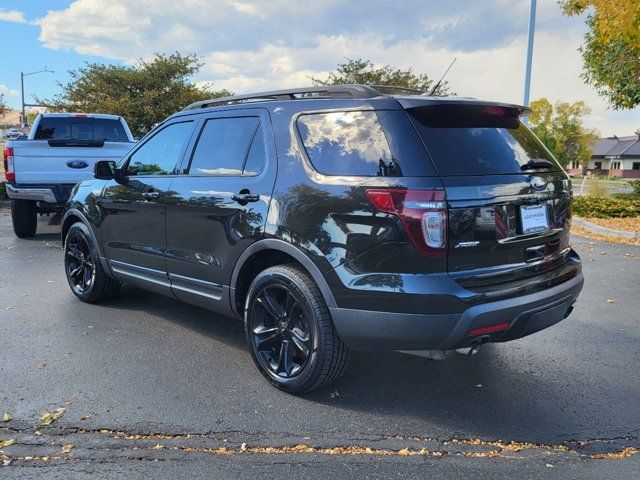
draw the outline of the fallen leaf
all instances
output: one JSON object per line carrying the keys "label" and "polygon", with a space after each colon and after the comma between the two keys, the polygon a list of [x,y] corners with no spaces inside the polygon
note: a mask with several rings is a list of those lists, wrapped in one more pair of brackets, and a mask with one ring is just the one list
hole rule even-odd
{"label": "fallen leaf", "polygon": [[6,305],[5,310],[11,310],[14,308],[11,306],[7,306]]}
{"label": "fallen leaf", "polygon": [[3,422],[9,422],[12,418],[10,414],[8,413],[4,413],[2,418],[3,420]]}
{"label": "fallen leaf", "polygon": [[611,304],[614,303],[615,303],[615,299],[607,299],[606,302]]}
{"label": "fallen leaf", "polygon": [[165,448],[162,444],[157,444],[153,447],[151,448],[154,450],[161,450]]}
{"label": "fallen leaf", "polygon": [[38,368],[42,369],[45,368],[46,364],[46,362],[41,362],[43,363],[40,363]]}
{"label": "fallen leaf", "polygon": [[0,440],[0,448],[12,445],[15,441],[15,439],[10,439],[6,440]]}
{"label": "fallen leaf", "polygon": [[90,418],[91,418],[92,415],[90,414],[86,414],[88,415],[84,415],[80,417],[80,420],[86,420]]}
{"label": "fallen leaf", "polygon": [[55,282],[52,280],[48,280],[47,283],[52,284]]}
{"label": "fallen leaf", "polygon": [[43,435],[42,434],[39,430],[35,430],[34,433],[34,435],[39,436]]}
{"label": "fallen leaf", "polygon": [[49,412],[44,412],[41,416],[40,418],[42,425],[48,425],[52,423],[63,415],[65,411],[65,408],[57,408],[53,413]]}
{"label": "fallen leaf", "polygon": [[243,452],[247,450],[247,445],[246,443],[242,443],[240,449],[241,452]]}
{"label": "fallen leaf", "polygon": [[554,465],[547,463],[546,462],[546,467],[553,468],[554,466]]}
{"label": "fallen leaf", "polygon": [[74,445],[72,444],[67,444],[62,447],[62,453],[69,453],[74,447]]}
{"label": "fallen leaf", "polygon": [[11,464],[11,459],[5,459],[7,460],[3,460],[3,466],[10,466]]}

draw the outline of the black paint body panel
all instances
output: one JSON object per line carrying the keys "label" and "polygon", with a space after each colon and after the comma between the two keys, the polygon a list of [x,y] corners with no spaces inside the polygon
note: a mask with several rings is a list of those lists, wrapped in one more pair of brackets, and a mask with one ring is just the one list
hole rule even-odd
{"label": "black paint body panel", "polygon": [[[581,287],[580,260],[569,246],[571,185],[564,172],[541,173],[549,182],[545,191],[533,191],[530,182],[531,174],[457,177],[371,177],[329,176],[318,173],[307,158],[295,121],[301,113],[352,110],[404,110],[395,98],[383,96],[364,100],[310,99],[265,102],[183,111],[166,121],[195,119],[197,133],[207,118],[230,116],[259,116],[265,129],[266,167],[259,176],[185,175],[197,134],[193,135],[175,174],[116,180],[83,182],[75,189],[66,208],[63,229],[78,220],[88,223],[113,276],[125,281],[154,283],[147,288],[226,314],[242,315],[240,273],[259,252],[272,251],[293,257],[308,271],[319,287],[347,344],[360,348],[399,349],[449,348],[469,343],[466,332],[456,333],[471,310],[509,300],[516,302],[502,313],[517,323],[518,311],[529,308],[517,300],[535,295],[535,305],[545,305],[545,293],[569,288],[564,296],[574,301]],[[448,204],[448,244],[446,256],[424,256],[413,247],[397,216],[376,211],[364,192],[369,188],[444,190]],[[543,235],[520,236],[516,216],[520,204],[547,202],[552,229]],[[245,204],[232,198],[242,190],[260,196],[258,200]],[[133,279],[141,268],[157,281]],[[460,248],[466,242],[480,242],[475,246]],[[144,138],[129,155],[145,143]],[[502,222],[498,232],[496,218]]]}

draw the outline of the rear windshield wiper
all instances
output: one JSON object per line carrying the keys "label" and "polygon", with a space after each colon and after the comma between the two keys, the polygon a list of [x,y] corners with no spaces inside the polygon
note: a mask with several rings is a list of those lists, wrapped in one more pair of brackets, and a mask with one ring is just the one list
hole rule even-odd
{"label": "rear windshield wiper", "polygon": [[531,159],[520,167],[522,171],[523,170],[541,169],[542,168],[552,170],[554,166],[553,162],[545,159],[535,159]]}

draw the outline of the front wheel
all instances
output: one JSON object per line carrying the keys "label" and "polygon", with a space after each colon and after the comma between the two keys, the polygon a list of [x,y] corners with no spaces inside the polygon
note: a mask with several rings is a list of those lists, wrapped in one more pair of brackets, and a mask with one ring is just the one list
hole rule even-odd
{"label": "front wheel", "polygon": [[74,294],[84,302],[93,303],[113,297],[118,293],[120,286],[119,282],[107,275],[100,262],[98,252],[88,228],[82,222],[77,222],[70,227],[65,240],[64,249],[65,257],[64,261],[67,280]]}
{"label": "front wheel", "polygon": [[328,384],[343,373],[347,363],[349,350],[337,335],[328,309],[316,285],[310,277],[299,268],[289,265],[278,265],[265,270],[256,277],[249,288],[244,313],[245,332],[252,356],[261,373],[275,386],[290,393],[304,393]]}

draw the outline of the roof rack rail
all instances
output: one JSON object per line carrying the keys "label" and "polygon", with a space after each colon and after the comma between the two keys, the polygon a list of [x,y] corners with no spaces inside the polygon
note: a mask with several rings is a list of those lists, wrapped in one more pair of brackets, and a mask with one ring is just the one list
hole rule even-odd
{"label": "roof rack rail", "polygon": [[426,92],[422,90],[416,88],[400,86],[390,85],[370,85],[370,87],[385,95],[426,95]]}
{"label": "roof rack rail", "polygon": [[362,85],[329,85],[327,86],[307,87],[295,89],[290,89],[270,91],[216,98],[192,103],[183,109],[183,111],[240,103],[245,103],[261,101],[282,100],[292,100],[308,98],[331,98],[364,99],[377,97],[384,94],[372,86]]}

